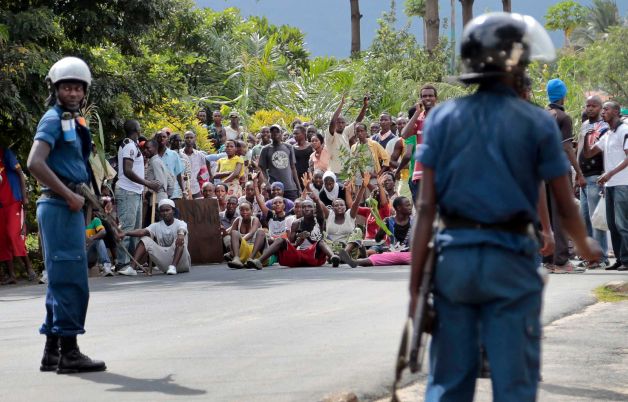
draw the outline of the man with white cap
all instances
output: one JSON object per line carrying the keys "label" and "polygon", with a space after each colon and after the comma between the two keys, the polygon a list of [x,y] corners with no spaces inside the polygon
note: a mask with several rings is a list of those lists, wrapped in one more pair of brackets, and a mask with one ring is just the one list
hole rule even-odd
{"label": "man with white cap", "polygon": [[[175,203],[169,199],[162,199],[157,206],[162,220],[154,223],[145,228],[120,233],[120,239],[127,236],[141,238],[136,248],[133,264],[130,271],[137,275],[137,261],[142,261],[148,254],[159,270],[169,275],[174,275],[178,273],[189,272],[191,264],[191,258],[187,248],[188,240],[188,232],[186,223],[174,217]],[[146,273],[149,277],[152,273],[149,268]]]}

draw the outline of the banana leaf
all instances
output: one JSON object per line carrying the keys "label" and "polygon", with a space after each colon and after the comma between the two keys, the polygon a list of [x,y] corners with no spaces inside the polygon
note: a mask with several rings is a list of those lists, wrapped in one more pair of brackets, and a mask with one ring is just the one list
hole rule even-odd
{"label": "banana leaf", "polygon": [[376,223],[388,236],[392,236],[391,232],[385,223],[382,219],[379,213],[378,206],[378,201],[371,197],[366,200],[366,205],[371,209],[371,213],[375,219]]}

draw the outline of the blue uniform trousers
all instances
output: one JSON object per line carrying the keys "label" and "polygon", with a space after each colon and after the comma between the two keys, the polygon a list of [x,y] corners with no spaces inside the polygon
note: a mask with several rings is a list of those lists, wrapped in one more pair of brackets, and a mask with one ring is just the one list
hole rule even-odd
{"label": "blue uniform trousers", "polygon": [[435,307],[437,314],[437,322],[432,339],[430,353],[430,371],[426,393],[426,401],[472,401],[480,362],[480,345],[484,345],[490,365],[494,401],[535,401],[540,367],[540,343],[541,329],[540,318],[543,282],[537,270],[539,260],[533,255],[517,254],[504,248],[488,245],[444,248],[439,254],[435,277]]}
{"label": "blue uniform trousers", "polygon": [[46,318],[39,332],[46,335],[73,336],[85,333],[84,326],[89,297],[88,278],[85,238],[85,224],[83,212],[71,212],[63,201],[55,199],[37,203],[37,217],[40,230],[45,267],[48,274],[48,286],[46,298]]}

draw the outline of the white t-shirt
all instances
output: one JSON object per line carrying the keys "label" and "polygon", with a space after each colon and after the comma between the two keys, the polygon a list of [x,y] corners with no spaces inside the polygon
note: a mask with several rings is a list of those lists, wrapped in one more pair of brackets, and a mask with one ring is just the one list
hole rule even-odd
{"label": "white t-shirt", "polygon": [[229,140],[235,140],[240,139],[240,133],[236,130],[230,127],[230,126],[226,126],[228,127],[225,127],[226,139]]}
{"label": "white t-shirt", "polygon": [[401,139],[400,137],[396,137],[392,139],[386,144],[386,145],[385,149],[389,156],[391,156],[393,155],[396,143]]}
{"label": "white t-shirt", "polygon": [[[620,124],[616,131],[610,130],[594,145],[603,151],[604,161],[604,168],[605,172],[609,172],[619,165],[626,157],[625,150],[628,150],[628,142],[624,140],[628,134],[628,125],[624,123],[625,124]],[[622,185],[628,185],[628,169],[627,167],[613,176],[605,185],[607,187],[612,187]]]}
{"label": "white t-shirt", "polygon": [[184,149],[181,149],[179,154],[185,166],[185,172],[189,175],[191,193],[196,194],[200,192],[200,186],[197,178],[199,174],[201,168],[205,163],[206,159],[202,152],[198,150],[193,150],[192,154],[188,155],[185,153]]}
{"label": "white t-shirt", "polygon": [[127,191],[133,192],[138,194],[142,194],[144,188],[143,184],[136,183],[127,178],[124,173],[124,159],[132,159],[133,161],[132,170],[137,176],[143,180],[145,178],[144,165],[144,158],[136,142],[128,138],[123,141],[123,142],[118,151],[118,177],[117,186]]}
{"label": "white t-shirt", "polygon": [[188,232],[186,222],[179,220],[175,218],[171,225],[167,225],[163,220],[150,225],[146,228],[155,239],[158,244],[163,247],[170,247],[175,241],[180,230],[185,236],[185,244],[187,244],[188,236],[187,238]]}
{"label": "white t-shirt", "polygon": [[355,122],[345,127],[341,136],[337,133],[331,134],[328,129],[325,134],[325,145],[329,153],[330,159],[328,169],[336,174],[340,173],[342,169],[342,163],[340,159],[340,149],[343,147],[349,150],[349,141],[355,134]]}

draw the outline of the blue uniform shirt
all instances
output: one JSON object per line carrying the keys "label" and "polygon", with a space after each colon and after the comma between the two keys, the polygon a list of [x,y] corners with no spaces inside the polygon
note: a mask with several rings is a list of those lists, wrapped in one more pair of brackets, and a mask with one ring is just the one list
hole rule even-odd
{"label": "blue uniform shirt", "polygon": [[80,126],[77,122],[76,127],[77,134],[75,141],[69,142],[64,141],[61,125],[61,116],[62,110],[59,106],[55,106],[47,111],[39,122],[36,134],[34,139],[46,142],[50,145],[51,149],[50,153],[46,162],[52,171],[62,180],[77,183],[89,183],[89,175],[87,167],[91,144],[91,139],[88,128]]}
{"label": "blue uniform shirt", "polygon": [[15,201],[22,201],[21,183],[19,175],[22,174],[17,169],[21,167],[15,155],[9,148],[5,148],[3,155],[3,165],[5,166],[9,184],[12,192],[13,197]]}
{"label": "blue uniform shirt", "polygon": [[[456,216],[484,223],[503,223],[511,220],[537,222],[537,207],[538,192],[541,181],[553,179],[569,173],[569,164],[560,142],[560,136],[555,120],[545,111],[517,97],[513,90],[500,84],[489,88],[483,88],[475,94],[444,103],[432,110],[425,122],[423,144],[417,149],[417,158],[424,166],[434,170],[437,203],[441,215]],[[437,240],[440,247],[466,245],[491,244],[505,247],[517,252],[534,253],[536,246],[535,242],[524,236],[492,230],[455,229],[442,231]]]}

